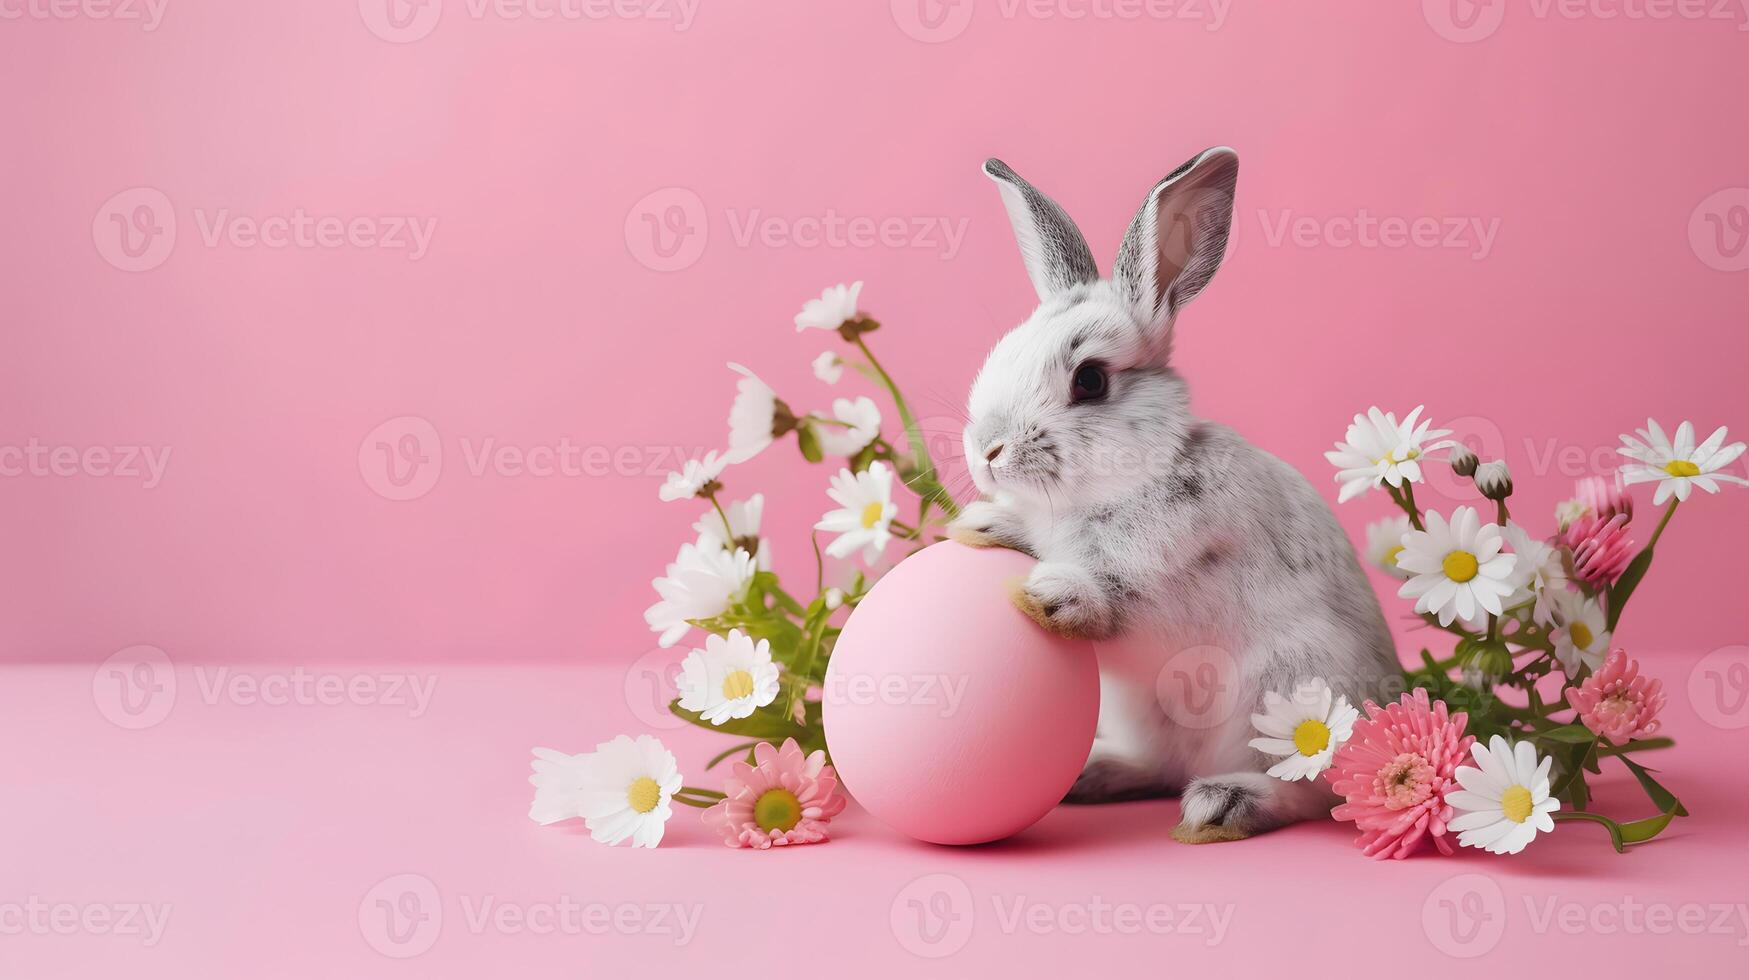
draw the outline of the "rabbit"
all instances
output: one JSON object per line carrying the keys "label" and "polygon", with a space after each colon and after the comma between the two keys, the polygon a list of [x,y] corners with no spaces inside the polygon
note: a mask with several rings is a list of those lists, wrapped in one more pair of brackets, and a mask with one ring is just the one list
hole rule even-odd
{"label": "rabbit", "polygon": [[[1318,779],[1290,783],[1265,775],[1272,760],[1248,745],[1264,691],[1288,694],[1317,677],[1357,706],[1401,677],[1392,636],[1353,548],[1325,501],[1296,470],[1219,424],[1190,415],[1186,385],[1171,361],[1176,315],[1207,286],[1224,258],[1230,232],[1239,159],[1233,149],[1217,146],[1198,155],[1155,184],[1128,228],[1109,279],[1101,279],[1083,235],[1060,207],[995,158],[982,169],[998,186],[1040,305],[995,345],[971,387],[962,443],[979,494],[947,528],[950,537],[970,546],[1015,548],[1038,560],[1013,597],[1019,608],[1049,631],[1095,640],[1102,681],[1098,736],[1066,803],[1181,795],[1182,818],[1171,836],[1186,843],[1237,840],[1327,812],[1337,797]],[[1212,714],[1205,703],[1212,691],[1222,696],[1223,711]],[[1182,681],[1204,680],[1200,694]]]}

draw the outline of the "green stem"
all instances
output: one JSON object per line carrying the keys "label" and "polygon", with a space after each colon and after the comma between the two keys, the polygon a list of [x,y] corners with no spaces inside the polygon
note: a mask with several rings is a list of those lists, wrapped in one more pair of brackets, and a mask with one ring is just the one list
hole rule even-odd
{"label": "green stem", "polygon": [[785,708],[785,719],[793,718],[796,703],[806,689],[806,679],[810,677],[814,661],[818,654],[824,638],[824,627],[831,612],[825,608],[824,602],[819,602],[815,612],[808,617],[804,625],[802,643],[790,673],[802,681],[791,689]]}
{"label": "green stem", "polygon": [[1425,530],[1421,520],[1419,509],[1415,501],[1412,482],[1405,480],[1402,486],[1405,505],[1410,517],[1412,525],[1419,530]]}
{"label": "green stem", "polygon": [[722,792],[701,788],[684,786],[672,796],[672,801],[696,808],[707,809],[727,797]]}
{"label": "green stem", "polygon": [[1657,543],[1677,508],[1680,501],[1673,498],[1667,508],[1646,546],[1647,551],[1652,549]]}
{"label": "green stem", "polygon": [[924,438],[908,405],[894,380],[875,357],[862,336],[858,334],[854,341],[889,392],[906,432],[908,443],[917,467],[914,489],[925,499],[933,499],[950,518],[959,515],[957,506],[936,479],[935,472]]}

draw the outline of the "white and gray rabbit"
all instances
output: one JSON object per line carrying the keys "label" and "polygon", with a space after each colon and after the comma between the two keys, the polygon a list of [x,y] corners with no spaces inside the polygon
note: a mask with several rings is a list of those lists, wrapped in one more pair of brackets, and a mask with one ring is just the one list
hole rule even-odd
{"label": "white and gray rabbit", "polygon": [[1051,631],[1098,640],[1102,692],[1098,739],[1069,801],[1098,802],[1182,793],[1182,821],[1172,836],[1191,843],[1237,839],[1327,812],[1334,798],[1321,779],[1289,783],[1264,775],[1272,760],[1247,745],[1264,690],[1288,694],[1305,681],[1321,677],[1357,706],[1400,676],[1390,633],[1350,543],[1320,495],[1293,469],[1225,427],[1190,414],[1187,388],[1170,360],[1175,317],[1209,282],[1225,255],[1239,161],[1231,149],[1219,146],[1197,156],[1154,185],[1128,229],[1109,279],[1101,279],[1083,235],[1060,207],[996,159],[983,168],[998,185],[1041,305],[995,346],[972,386],[964,446],[974,480],[985,499],[968,506],[949,531],[965,544],[1016,548],[1040,560],[1014,596],[1021,609]]}

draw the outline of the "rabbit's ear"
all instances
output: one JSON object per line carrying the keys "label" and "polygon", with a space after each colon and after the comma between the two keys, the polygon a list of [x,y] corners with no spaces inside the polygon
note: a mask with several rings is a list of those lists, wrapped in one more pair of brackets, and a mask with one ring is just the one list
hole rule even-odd
{"label": "rabbit's ear", "polygon": [[1161,328],[1208,284],[1223,259],[1229,240],[1238,167],[1237,154],[1229,147],[1215,147],[1197,155],[1156,184],[1129,226],[1115,262],[1113,280],[1133,303],[1139,320]]}
{"label": "rabbit's ear", "polygon": [[1030,278],[1042,300],[1065,288],[1098,280],[1098,271],[1090,250],[1079,229],[1058,204],[1028,183],[1000,160],[992,158],[985,162],[983,169],[998,185]]}

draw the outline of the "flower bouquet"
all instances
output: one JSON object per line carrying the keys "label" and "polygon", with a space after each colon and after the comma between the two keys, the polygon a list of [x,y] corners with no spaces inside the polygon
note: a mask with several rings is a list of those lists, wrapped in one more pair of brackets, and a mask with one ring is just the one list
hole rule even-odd
{"label": "flower bouquet", "polygon": [[[659,598],[644,614],[662,647],[672,647],[696,628],[707,635],[682,661],[672,711],[677,717],[737,740],[707,764],[712,769],[733,758],[723,791],[683,786],[672,755],[652,736],[621,737],[581,756],[535,749],[533,818],[543,823],[582,815],[599,842],[656,846],[674,802],[705,809],[704,820],[731,846],[762,848],[827,840],[829,820],[846,804],[825,750],[820,687],[842,623],[878,577],[890,549],[915,550],[937,539],[936,530],[959,512],[930,457],[923,430],[893,377],[875,356],[867,338],[880,324],[857,309],[862,283],[829,287],[795,317],[796,330],[834,333],[850,350],[827,350],[812,361],[815,377],[832,386],[853,369],[886,395],[905,435],[897,447],[882,436],[883,411],[871,397],[836,398],[829,411],[797,412],[746,366],[728,365],[739,377],[729,416],[728,448],[687,462],[659,488],[660,500],[703,504],[694,533],[654,585]],[[726,470],[790,439],[806,462],[838,465],[824,492],[832,505],[814,525],[814,581],[804,594],[774,572],[769,541],[761,534],[764,495],[731,498],[724,487]],[[847,560],[854,568],[847,581],[828,581],[826,558]]]}
{"label": "flower bouquet", "polygon": [[[1744,442],[1728,444],[1723,426],[1701,443],[1686,420],[1671,439],[1655,421],[1620,442],[1625,463],[1612,482],[1596,476],[1579,481],[1574,498],[1556,507],[1554,534],[1536,537],[1509,512],[1514,485],[1504,461],[1484,461],[1412,412],[1402,422],[1375,407],[1355,420],[1328,458],[1337,468],[1342,502],[1381,489],[1402,513],[1370,525],[1365,550],[1371,562],[1403,581],[1398,593],[1427,625],[1456,636],[1453,654],[1440,660],[1425,648],[1404,677],[1408,693],[1391,705],[1365,704],[1365,718],[1318,682],[1291,699],[1272,696],[1254,720],[1261,735],[1252,745],[1283,760],[1269,772],[1282,778],[1312,778],[1320,771],[1344,801],[1332,816],[1353,821],[1362,832],[1357,844],[1374,857],[1404,857],[1428,840],[1443,854],[1453,843],[1515,854],[1558,821],[1587,821],[1603,826],[1616,850],[1654,838],[1687,809],[1637,756],[1674,745],[1656,734],[1666,697],[1659,680],[1642,675],[1639,664],[1611,641],[1630,599],[1652,566],[1656,546],[1678,508],[1698,488],[1709,493],[1744,479],[1720,471],[1744,453]],[[1586,778],[1619,764],[1637,780],[1652,804],[1653,814],[1624,822],[1588,810],[1592,794]],[[1492,503],[1491,515],[1463,505],[1447,515],[1417,506],[1414,489],[1443,450],[1443,461]],[[1628,486],[1655,482],[1653,505],[1665,508],[1643,547],[1631,539],[1635,507]]]}

